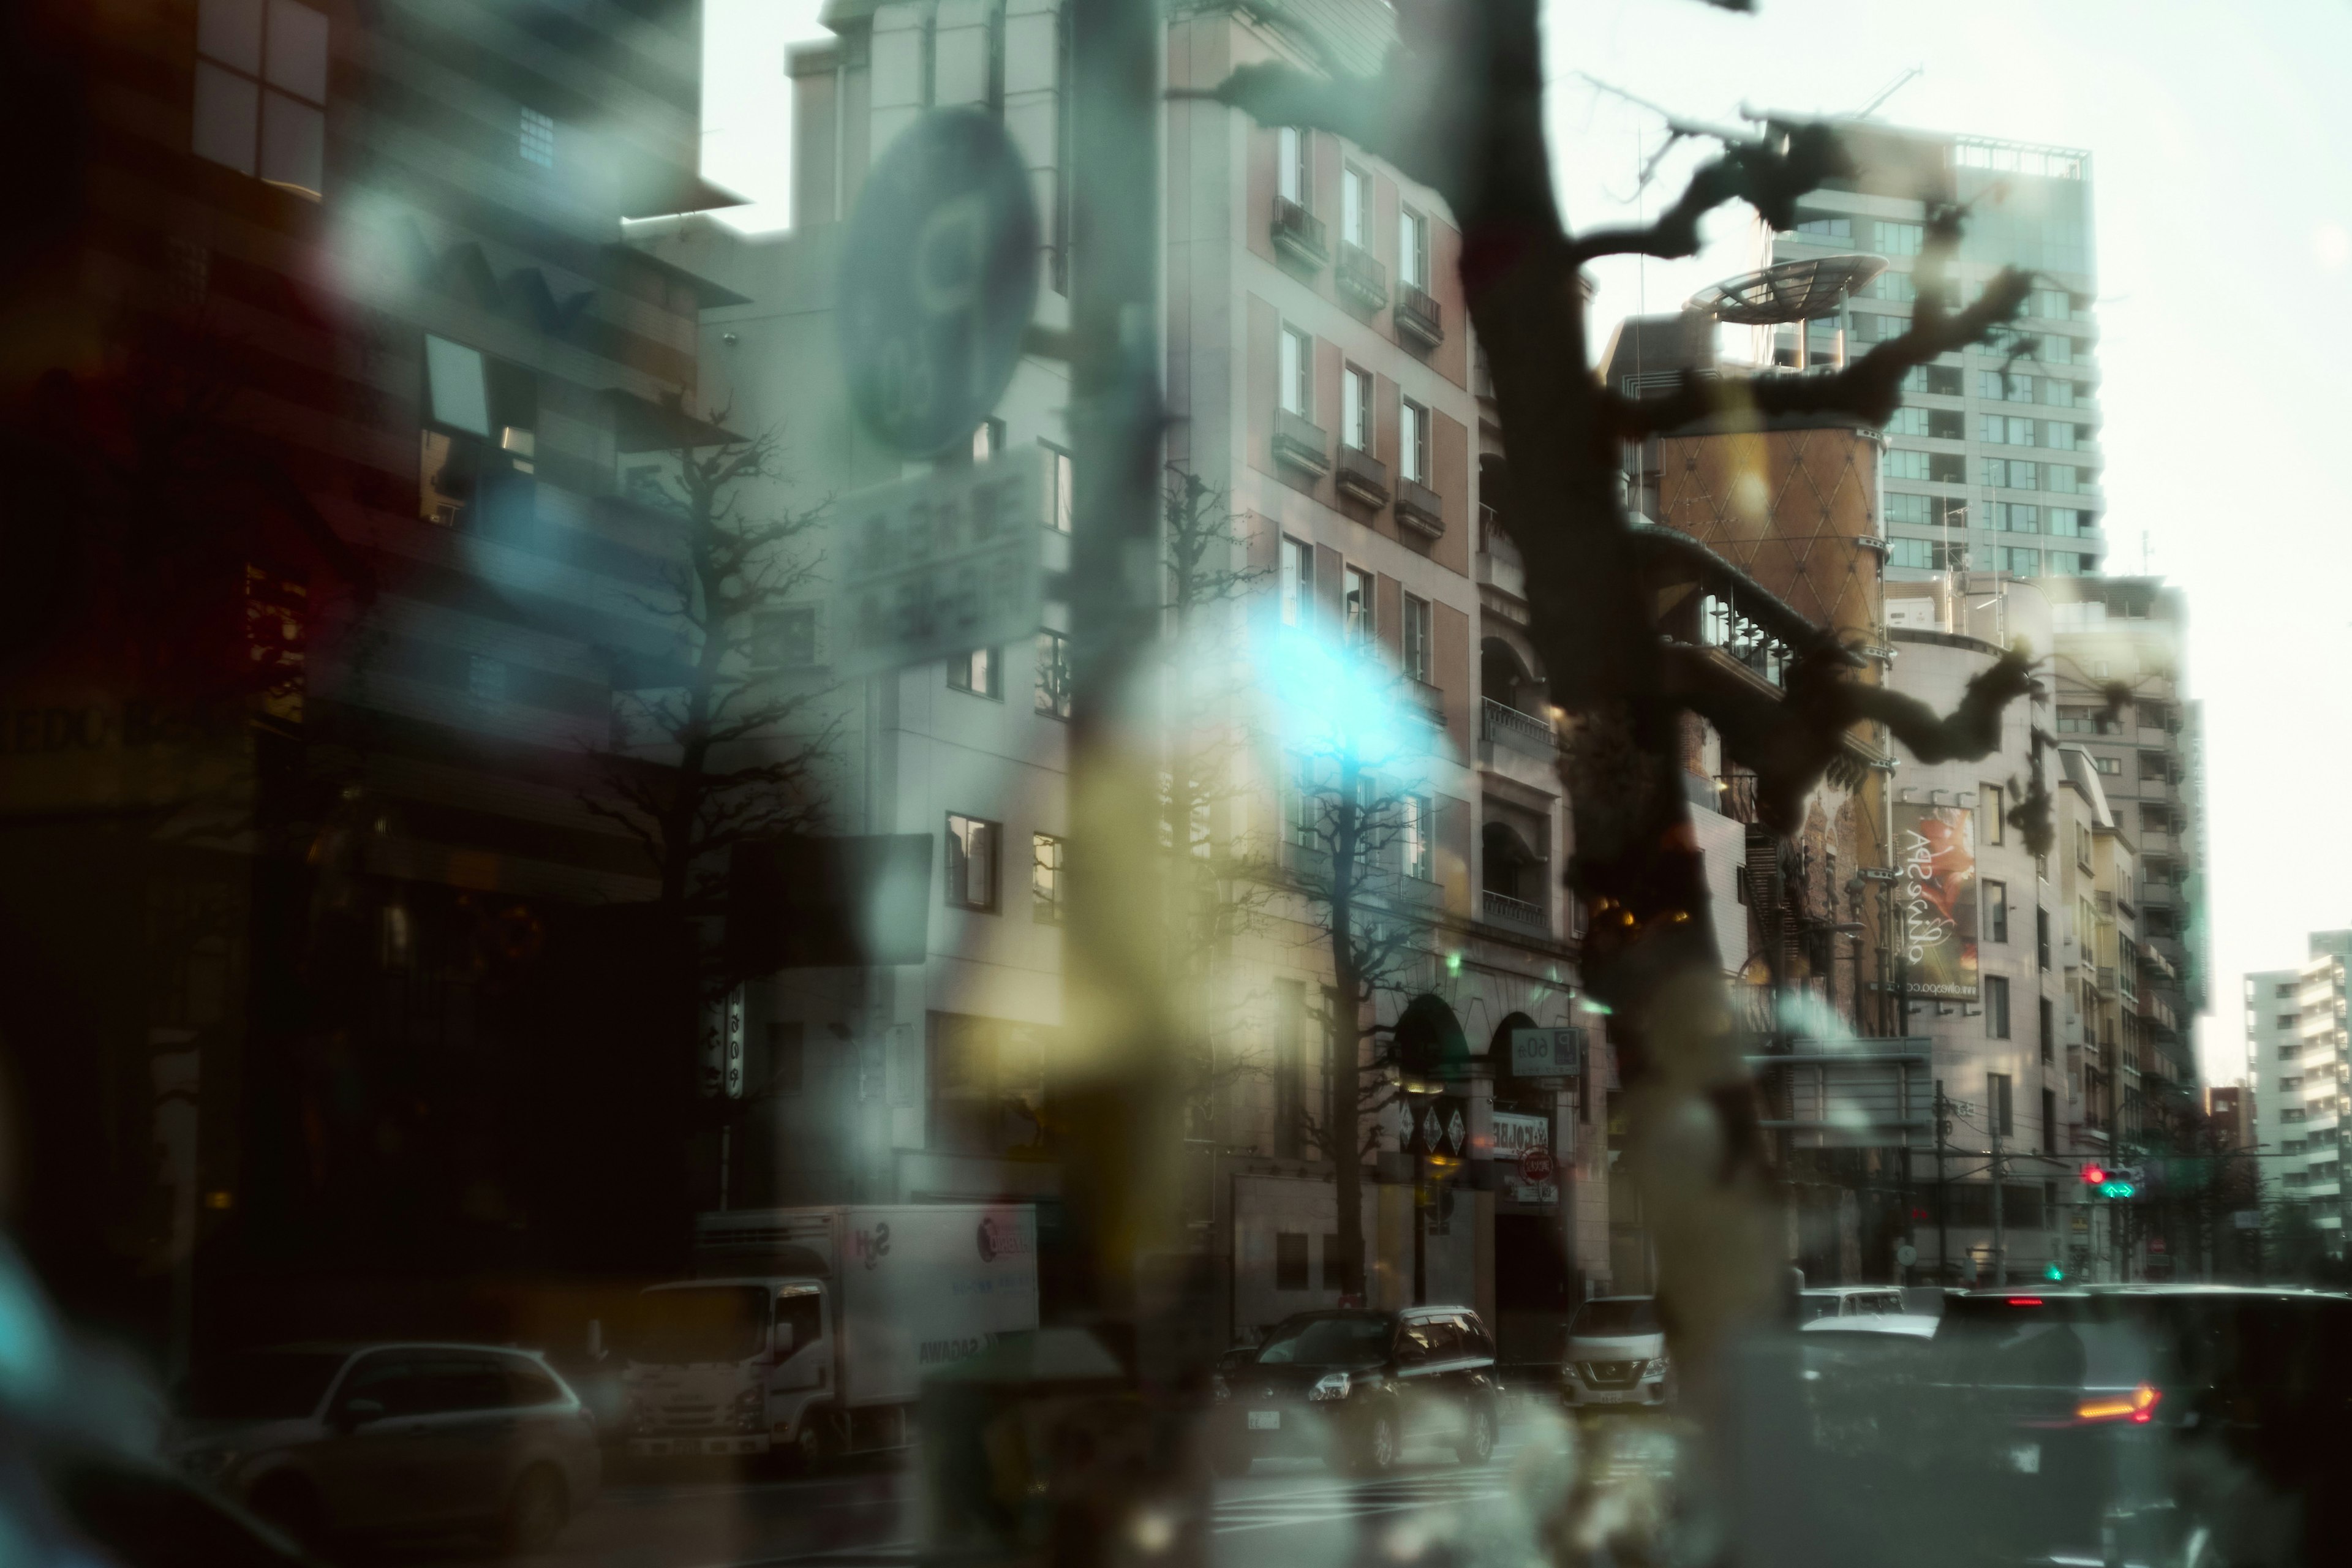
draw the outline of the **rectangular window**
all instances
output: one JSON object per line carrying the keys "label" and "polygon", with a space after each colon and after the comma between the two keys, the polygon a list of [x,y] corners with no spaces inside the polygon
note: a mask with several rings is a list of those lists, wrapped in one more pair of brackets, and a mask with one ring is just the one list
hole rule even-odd
{"label": "rectangular window", "polygon": [[996,911],[1001,824],[956,814],[947,815],[947,904],[951,907],[986,912]]}
{"label": "rectangular window", "polygon": [[1889,567],[1921,570],[1930,570],[1934,548],[1928,541],[1916,538],[1897,537],[1887,540],[1887,559]]}
{"label": "rectangular window", "polygon": [[2036,946],[2038,969],[2047,971],[2051,966],[2051,933],[2049,910],[2036,907]]}
{"label": "rectangular window", "polygon": [[818,608],[813,605],[798,605],[760,614],[754,617],[754,634],[751,653],[754,668],[776,669],[808,668],[820,663],[818,646]]}
{"label": "rectangular window", "polygon": [[1847,240],[1852,239],[1852,220],[1846,217],[1812,216],[1801,218],[1795,230],[1798,234],[1828,239]]}
{"label": "rectangular window", "polygon": [[2048,488],[2054,492],[2067,494],[2076,493],[2087,485],[2089,470],[2084,470],[2070,465],[2053,465],[2049,466]]}
{"label": "rectangular window", "polygon": [[1958,366],[1930,365],[1920,368],[1925,370],[1925,391],[1930,395],[1954,396],[1963,395],[1963,373]]}
{"label": "rectangular window", "polygon": [[2042,401],[2053,407],[2070,407],[2077,405],[2075,384],[2063,378],[2045,378]]}
{"label": "rectangular window", "polygon": [[324,107],[328,79],[329,21],[324,14],[291,0],[201,0],[198,17],[192,150],[199,156],[316,201],[323,189]]}
{"label": "rectangular window", "polygon": [[1309,543],[1285,536],[1279,542],[1278,584],[1280,619],[1283,626],[1304,628],[1311,624],[1311,599],[1313,589],[1313,547]]}
{"label": "rectangular window", "polygon": [[1877,254],[1887,257],[1915,256],[1920,254],[1924,242],[1924,228],[1921,225],[1884,221],[1874,222],[1874,249]]}
{"label": "rectangular window", "polygon": [[1929,457],[1926,477],[1931,482],[1959,484],[1965,482],[1965,458],[1957,454],[1936,454]]}
{"label": "rectangular window", "polygon": [[1033,913],[1036,923],[1057,924],[1061,922],[1064,889],[1064,841],[1056,837],[1036,832],[1033,837]]}
{"label": "rectangular window", "polygon": [[2028,374],[2008,372],[2005,375],[2005,400],[2013,403],[2032,403],[2036,401],[2035,378]]}
{"label": "rectangular window", "polygon": [[1989,1038],[2006,1039],[2011,1038],[2010,988],[2009,980],[2006,976],[1990,975],[1983,978],[1984,1010]]}
{"label": "rectangular window", "polygon": [[487,368],[483,355],[476,349],[429,334],[425,339],[428,419],[448,429],[486,438],[490,433]]}
{"label": "rectangular window", "polygon": [[2014,576],[2025,578],[2039,577],[2042,574],[2042,552],[2034,549],[2010,547],[2001,552],[2001,569]]}
{"label": "rectangular window", "polygon": [[1071,712],[1071,682],[1069,662],[1069,638],[1063,633],[1042,629],[1037,636],[1037,668],[1034,710],[1059,719],[1069,719]]}
{"label": "rectangular window", "polygon": [[1304,207],[1311,205],[1310,164],[1312,142],[1310,133],[1301,128],[1286,126],[1277,131],[1277,193],[1281,198]]}
{"label": "rectangular window", "polygon": [[1399,460],[1401,478],[1426,485],[1428,479],[1428,461],[1429,416],[1427,410],[1409,400],[1402,400],[1401,407]]}
{"label": "rectangular window", "polygon": [[1406,593],[1402,597],[1402,651],[1403,672],[1408,678],[1425,684],[1430,682],[1432,664],[1432,607],[1429,601]]}
{"label": "rectangular window", "polygon": [[2053,1062],[2055,1033],[2053,1003],[2049,997],[2038,998],[2037,1009],[2040,1059],[2045,1063]]}
{"label": "rectangular window", "polygon": [[522,160],[542,168],[552,169],[555,160],[555,124],[551,117],[538,110],[526,107],[521,109],[519,139],[519,153]]}
{"label": "rectangular window", "polygon": [[1311,381],[1313,363],[1313,341],[1307,334],[1287,326],[1282,329],[1279,349],[1279,398],[1282,410],[1303,418],[1311,417]]}
{"label": "rectangular window", "polygon": [[1428,881],[1433,876],[1433,801],[1429,795],[1407,795],[1402,799],[1401,849],[1402,868],[1408,877]]}
{"label": "rectangular window", "polygon": [[1986,938],[1989,942],[2006,944],[2009,940],[2009,916],[2005,884],[1998,880],[1988,879],[1983,882]]}
{"label": "rectangular window", "polygon": [[950,658],[947,665],[947,684],[951,689],[992,699],[1002,699],[1001,655],[996,648],[981,648]]}
{"label": "rectangular window", "polygon": [[[2044,1088],[2040,1093],[2041,1106],[2041,1117],[2039,1150],[2045,1153],[2055,1152],[2056,1103],[2053,1091]],[[2042,1056],[2045,1061],[2049,1059],[2046,1048]]]}
{"label": "rectangular window", "polygon": [[1373,574],[1352,567],[1345,568],[1343,578],[1343,640],[1349,647],[1370,647],[1375,635],[1375,581]]}
{"label": "rectangular window", "polygon": [[1341,438],[1344,445],[1361,452],[1371,451],[1374,442],[1372,418],[1374,406],[1373,378],[1370,374],[1352,366],[1344,369],[1342,381]]}
{"label": "rectangular window", "polygon": [[2026,503],[2005,503],[2002,508],[2000,520],[2011,532],[2037,533],[2042,532],[2042,509],[2037,505]]}
{"label": "rectangular window", "polygon": [[1053,531],[1067,535],[1071,532],[1074,515],[1074,473],[1071,454],[1048,445],[1047,449],[1051,454],[1051,480],[1052,489],[1050,516]]}
{"label": "rectangular window", "polygon": [[2078,426],[2069,421],[2051,420],[2043,422],[2044,445],[2055,450],[2072,450],[2075,448]]}
{"label": "rectangular window", "polygon": [[991,417],[982,422],[973,431],[971,445],[971,457],[975,463],[983,462],[1003,451],[1005,447],[1005,424],[1001,418]]}
{"label": "rectangular window", "polygon": [[2007,419],[2007,444],[2013,446],[2031,447],[2039,445],[2037,422],[2031,418],[2011,416]]}
{"label": "rectangular window", "polygon": [[1285,830],[1291,844],[1303,849],[1320,848],[1320,787],[1314,759],[1294,753],[1288,760],[1288,776],[1286,793]]}
{"label": "rectangular window", "polygon": [[1340,236],[1343,242],[1369,249],[1369,225],[1372,204],[1370,177],[1366,172],[1352,165],[1343,166],[1341,190]]}
{"label": "rectangular window", "polygon": [[1883,426],[1885,433],[1889,436],[1925,437],[1928,435],[1929,410],[1915,406],[1905,406],[1897,409]]}
{"label": "rectangular window", "polygon": [[1398,268],[1400,281],[1424,290],[1428,288],[1428,219],[1423,215],[1404,207],[1401,211]]}
{"label": "rectangular window", "polygon": [[1928,477],[1928,453],[1906,447],[1887,451],[1885,458],[1884,477],[1889,479],[1926,480]]}
{"label": "rectangular window", "polygon": [[1310,1238],[1307,1233],[1277,1232],[1276,1236],[1275,1289],[1278,1290],[1303,1291],[1310,1289]]}

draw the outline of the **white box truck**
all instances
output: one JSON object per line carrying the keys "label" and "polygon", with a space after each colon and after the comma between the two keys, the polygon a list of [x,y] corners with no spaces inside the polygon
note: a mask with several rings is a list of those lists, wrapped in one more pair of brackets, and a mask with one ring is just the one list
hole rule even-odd
{"label": "white box truck", "polygon": [[634,1456],[760,1454],[789,1448],[806,1461],[908,1444],[921,1377],[1040,1322],[1035,1212],[1032,1205],[938,1204],[727,1211],[698,1216],[695,1279],[648,1288],[623,1341],[629,1450]]}

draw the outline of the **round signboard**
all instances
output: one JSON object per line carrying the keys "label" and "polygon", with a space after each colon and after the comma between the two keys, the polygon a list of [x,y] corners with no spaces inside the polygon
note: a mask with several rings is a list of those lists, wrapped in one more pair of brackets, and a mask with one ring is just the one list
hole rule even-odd
{"label": "round signboard", "polygon": [[1917,1262],[1917,1254],[1916,1248],[1907,1242],[1897,1247],[1895,1255],[1896,1263],[1901,1267],[1909,1268]]}
{"label": "round signboard", "polygon": [[1527,1149],[1521,1154],[1519,1163],[1520,1176],[1523,1183],[1531,1185],[1541,1185],[1550,1181],[1554,1173],[1554,1160],[1549,1150],[1538,1146]]}
{"label": "round signboard", "polygon": [[866,428],[886,446],[907,457],[931,456],[969,437],[994,406],[1013,374],[1034,311],[1038,283],[1039,226],[1024,162],[999,121],[973,108],[931,110],[899,135],[867,175],[844,240],[837,312],[841,353],[851,401]]}

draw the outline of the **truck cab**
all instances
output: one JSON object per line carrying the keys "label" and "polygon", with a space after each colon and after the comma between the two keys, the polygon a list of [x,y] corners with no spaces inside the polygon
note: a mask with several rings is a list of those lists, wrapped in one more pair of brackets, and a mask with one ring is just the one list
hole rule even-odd
{"label": "truck cab", "polygon": [[625,1350],[629,1450],[633,1456],[757,1455],[784,1448],[823,1448],[826,1439],[810,1415],[832,1400],[835,1372],[833,1314],[827,1283],[820,1279],[740,1276],[658,1285],[645,1291]]}

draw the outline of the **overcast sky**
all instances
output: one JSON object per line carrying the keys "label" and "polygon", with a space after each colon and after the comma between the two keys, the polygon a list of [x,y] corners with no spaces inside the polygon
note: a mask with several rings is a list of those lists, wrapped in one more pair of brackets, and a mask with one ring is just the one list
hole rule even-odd
{"label": "overcast sky", "polygon": [[[2273,0],[2232,8],[2193,0],[1943,1],[1762,0],[1760,16],[1730,16],[1686,0],[1556,0],[1547,7],[1554,151],[1570,221],[1581,226],[1656,207],[1699,154],[1672,155],[1647,193],[1635,192],[1641,154],[1662,136],[1657,118],[1593,90],[1580,71],[1696,119],[1732,123],[1744,107],[1835,113],[1857,111],[1913,65],[1927,67],[1879,112],[1890,123],[2081,148],[2094,154],[2106,510],[2112,571],[2147,568],[2188,587],[2193,630],[2188,679],[2206,712],[2213,1012],[2200,1025],[2209,1078],[2225,1083],[2243,1076],[2239,976],[2299,962],[2307,930],[2352,925],[2352,701],[2346,697],[2352,638],[2352,540],[2340,478],[2352,324],[2333,299],[2352,278],[2352,6],[2344,0]],[[784,46],[817,36],[817,0],[707,0],[706,174],[757,199],[736,218],[749,227],[782,226],[789,196]],[[1707,253],[1689,264],[1602,264],[1596,321],[1672,305],[1744,264],[1748,208],[1719,214]]]}

